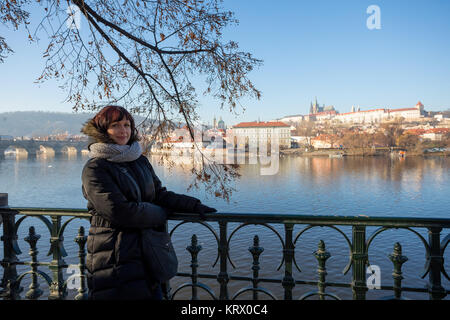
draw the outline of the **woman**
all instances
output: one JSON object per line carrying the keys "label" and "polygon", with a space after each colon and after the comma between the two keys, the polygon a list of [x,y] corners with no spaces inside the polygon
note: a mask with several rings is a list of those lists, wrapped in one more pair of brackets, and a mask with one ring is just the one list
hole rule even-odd
{"label": "woman", "polygon": [[89,158],[82,171],[83,194],[88,201],[87,207],[92,216],[87,245],[88,252],[87,260],[89,299],[161,299],[161,286],[146,270],[143,262],[140,241],[140,228],[163,228],[171,212],[195,212],[201,215],[217,211],[202,204],[198,199],[168,191],[161,184],[148,160],[142,153],[134,120],[127,110],[118,106],[106,106],[83,126],[82,132],[90,137],[89,148]]}

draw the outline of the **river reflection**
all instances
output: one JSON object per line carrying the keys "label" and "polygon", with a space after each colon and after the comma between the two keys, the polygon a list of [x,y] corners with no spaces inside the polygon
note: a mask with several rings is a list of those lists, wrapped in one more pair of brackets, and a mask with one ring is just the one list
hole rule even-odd
{"label": "river reflection", "polygon": [[[192,189],[189,194],[199,198],[205,203],[217,208],[219,212],[280,213],[353,216],[359,215],[380,216],[431,217],[448,218],[450,205],[450,159],[443,157],[393,159],[382,157],[350,157],[338,158],[285,156],[280,158],[279,169],[276,175],[262,175],[258,165],[241,165],[241,178],[232,185],[236,188],[230,202],[214,197],[202,189]],[[58,155],[46,159],[0,160],[0,180],[2,184],[1,192],[8,192],[10,207],[61,207],[84,208],[87,204],[81,193],[81,172],[87,157],[78,154],[76,158]],[[329,228],[316,228],[303,233],[301,242],[296,245],[296,260],[302,272],[296,271],[294,277],[311,280],[317,279],[317,262],[312,254],[317,248],[319,240],[324,240],[327,248],[332,255],[327,263],[328,281],[351,282],[351,271],[345,276],[341,273],[348,261],[348,248],[342,235]],[[379,264],[382,268],[382,285],[392,285],[392,264],[386,256],[392,252],[394,243],[399,241],[409,259],[404,266],[405,285],[414,286],[426,285],[426,280],[420,279],[422,269],[425,264],[425,251],[419,239],[406,230],[396,230],[382,235],[374,241],[369,253],[372,264]],[[266,228],[259,226],[248,226],[238,231],[230,243],[230,257],[239,269],[229,268],[230,275],[251,275],[251,256],[248,251],[256,234],[260,237],[261,245],[265,249],[261,257],[261,276],[280,279],[284,276],[283,268],[276,270],[281,260],[282,249],[277,236]],[[218,265],[212,268],[217,252],[216,239],[205,227],[187,223],[176,231],[174,242],[183,272],[189,270],[190,258],[185,249],[190,243],[190,238],[194,232],[203,248],[199,256],[199,272],[219,272]],[[158,163],[159,156],[152,156],[150,160],[163,183],[169,190],[186,194],[186,189],[193,180],[188,171],[176,165],[170,170]],[[39,261],[51,261],[46,255],[49,248],[49,235],[43,223],[34,218],[25,220],[19,231],[20,259],[28,260],[28,244],[23,241],[30,225],[35,225],[37,232],[42,235],[39,245]],[[66,258],[66,263],[77,263],[77,245],[71,241],[75,238],[80,222],[69,224],[65,236],[65,247],[70,256]],[[283,298],[283,288],[277,284],[263,284],[275,293],[278,298]],[[293,293],[296,298],[315,287],[296,286]],[[351,298],[351,289],[328,289],[346,298]],[[251,284],[230,282],[231,295],[240,288]],[[205,280],[205,282],[218,292],[217,280]],[[387,294],[372,290],[367,296],[374,298]],[[411,298],[427,298],[427,294],[421,295],[404,293]],[[174,288],[187,280],[178,278],[173,281]],[[342,231],[351,239],[351,229],[343,226]],[[447,249],[445,265],[448,271],[450,257]],[[238,226],[232,223],[229,227],[229,235]],[[296,226],[294,230],[295,234],[307,226]],[[191,291],[181,292],[179,297],[186,297]],[[273,227],[283,235],[282,226]],[[368,227],[367,236],[376,230]],[[86,221],[80,223],[88,229],[89,225]],[[448,281],[444,278],[444,284],[448,289]],[[426,232],[421,232],[423,237],[427,238]]]}
{"label": "river reflection", "polygon": [[[258,165],[241,165],[240,172],[242,176],[232,185],[236,189],[229,203],[222,199],[215,198],[202,189],[189,191],[191,194],[217,207],[222,211],[239,212],[290,212],[324,214],[330,211],[345,210],[346,215],[359,214],[361,210],[371,214],[396,216],[405,204],[407,209],[414,208],[408,215],[432,216],[446,216],[450,203],[447,195],[450,190],[449,181],[449,171],[450,161],[443,157],[392,159],[386,157],[344,158],[337,159],[321,157],[295,157],[289,156],[281,158],[278,172],[274,175],[262,175]],[[87,157],[79,155],[60,155],[39,159],[0,159],[0,177],[3,182],[2,192],[9,193],[10,204],[14,206],[39,206],[46,207],[49,203],[57,207],[85,207],[86,202],[81,193],[81,171]],[[170,170],[159,162],[159,156],[154,156],[150,159],[164,185],[171,190],[184,193],[193,180],[188,167],[180,165],[186,162],[179,158],[174,160],[174,165]],[[62,201],[53,201],[55,195]]]}
{"label": "river reflection", "polygon": [[[335,159],[331,158],[285,157],[280,159],[279,171],[276,175],[266,176],[261,175],[259,165],[241,165],[241,177],[234,186],[237,190],[229,203],[211,197],[207,200],[226,212],[271,212],[315,214],[331,214],[354,215],[360,214],[384,216],[432,216],[447,217],[450,200],[446,195],[450,192],[449,173],[450,160],[442,157],[394,159],[384,157],[348,158]],[[170,170],[156,165],[156,170],[165,184],[179,192],[185,192],[185,186],[193,179],[179,167],[175,167]],[[207,197],[206,193],[200,189],[198,195]],[[156,159],[152,159],[152,163],[157,163]]]}

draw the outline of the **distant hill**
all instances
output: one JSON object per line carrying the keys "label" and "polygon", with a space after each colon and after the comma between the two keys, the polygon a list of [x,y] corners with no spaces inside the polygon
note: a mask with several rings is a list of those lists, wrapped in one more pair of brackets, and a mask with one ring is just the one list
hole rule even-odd
{"label": "distant hill", "polygon": [[[36,136],[64,133],[67,131],[70,134],[80,134],[81,127],[86,121],[95,115],[92,113],[63,113],[55,112],[33,111],[23,111],[19,112],[12,112],[0,113],[0,135],[7,135],[15,137],[27,136],[31,137]],[[134,117],[138,121],[142,117]]]}

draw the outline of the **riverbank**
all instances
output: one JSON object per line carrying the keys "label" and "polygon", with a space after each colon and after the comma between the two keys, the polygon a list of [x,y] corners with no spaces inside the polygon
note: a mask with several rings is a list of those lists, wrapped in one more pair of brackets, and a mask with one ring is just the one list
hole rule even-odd
{"label": "riverbank", "polygon": [[[370,148],[334,149],[322,149],[307,151],[303,148],[292,148],[290,149],[281,149],[278,153],[282,156],[288,155],[308,157],[326,157],[337,158],[345,156],[392,156],[401,156],[400,153],[401,149],[396,149],[392,151],[388,148],[378,148],[374,149]],[[450,156],[450,150],[434,152],[428,152],[420,150],[416,150],[404,150],[404,156]],[[150,154],[163,156],[164,155],[192,157],[193,155],[192,150],[153,150]],[[214,156],[214,152],[208,150],[203,151],[205,156]],[[249,157],[250,153],[248,152],[239,152],[239,156]],[[227,155],[233,157],[234,157],[234,153],[232,152]],[[200,152],[196,151],[195,154],[200,155]],[[224,149],[224,154],[227,154]]]}
{"label": "riverbank", "polygon": [[[390,156],[392,152],[388,149],[373,149],[369,148],[347,149],[325,149],[310,151],[305,151],[305,149],[298,148],[294,149],[288,149],[280,150],[280,155],[292,155],[308,157],[330,157],[353,156]],[[406,151],[404,156],[450,156],[450,151],[433,152],[415,151]],[[393,151],[393,154],[397,156],[399,151]]]}

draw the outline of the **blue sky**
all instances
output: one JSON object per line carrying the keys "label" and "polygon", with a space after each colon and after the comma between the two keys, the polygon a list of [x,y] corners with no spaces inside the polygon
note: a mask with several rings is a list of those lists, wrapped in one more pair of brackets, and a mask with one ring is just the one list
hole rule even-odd
{"label": "blue sky", "polygon": [[[227,109],[220,111],[218,102],[200,96],[201,106],[198,112],[205,122],[221,117],[229,124],[260,119],[266,121],[288,115],[308,113],[310,103],[316,96],[320,104],[333,105],[339,112],[349,112],[352,105],[359,105],[361,109],[413,107],[420,99],[424,104],[426,110],[442,110],[450,108],[450,1],[443,0],[415,1],[398,0],[382,1],[376,0],[310,1],[288,0],[276,1],[258,0],[224,0],[224,7],[233,11],[240,24],[227,29],[223,38],[236,40],[244,51],[252,52],[255,57],[264,60],[264,65],[252,72],[249,77],[263,94],[261,100],[242,100],[246,110],[237,109],[238,115],[231,115]],[[4,36],[15,51],[0,67],[0,112],[28,110],[39,110],[71,112],[71,106],[63,102],[66,96],[54,80],[38,85],[32,82],[40,75],[44,61],[41,57],[46,43],[44,38],[41,45],[29,44],[24,33],[16,32],[0,27],[0,34]],[[378,5],[381,12],[381,29],[369,30],[365,24],[370,15],[365,12],[370,5]]]}

